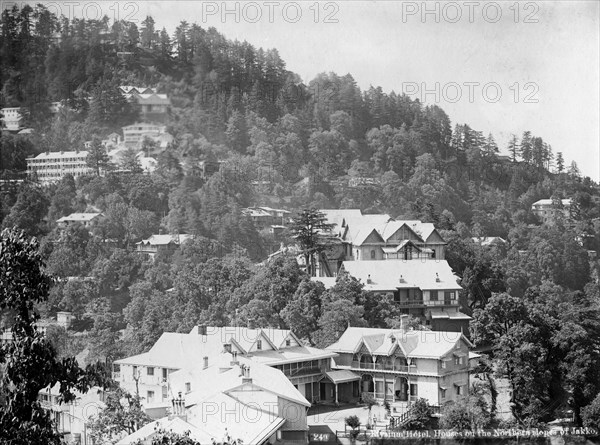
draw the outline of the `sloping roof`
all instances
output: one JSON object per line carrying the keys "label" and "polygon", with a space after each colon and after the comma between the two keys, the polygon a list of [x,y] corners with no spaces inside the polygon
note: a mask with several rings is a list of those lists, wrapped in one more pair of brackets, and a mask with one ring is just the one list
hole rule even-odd
{"label": "sloping roof", "polygon": [[472,237],[473,242],[477,243],[484,247],[489,246],[492,244],[505,244],[506,242],[507,241],[500,237]]}
{"label": "sloping roof", "polygon": [[[542,199],[533,203],[532,206],[538,206],[536,205],[545,206],[552,206],[554,200],[550,199]],[[571,199],[561,199],[561,202],[563,206],[570,206],[572,201]]]}
{"label": "sloping roof", "polygon": [[172,102],[168,98],[166,94],[159,94],[154,93],[150,94],[133,94],[133,96],[139,104],[163,105],[168,105]]}
{"label": "sloping roof", "polygon": [[338,370],[336,371],[330,371],[325,373],[326,377],[335,384],[339,384],[348,382],[353,381],[360,380],[362,377],[349,370]]}
{"label": "sloping roof", "polygon": [[148,352],[115,361],[114,363],[144,366],[154,366],[175,369],[181,369],[187,367],[202,366],[204,357],[208,357],[210,365],[214,357],[218,357],[222,352],[225,344],[232,344],[232,348],[243,354],[248,352],[259,337],[265,338],[279,350],[252,351],[252,357],[259,363],[272,364],[331,357],[331,352],[304,346],[293,346],[289,347],[281,346],[285,339],[292,331],[277,329],[254,329],[243,327],[206,327],[206,335],[199,334],[199,330],[196,325],[189,334],[181,333],[163,333]]}
{"label": "sloping roof", "polygon": [[[189,382],[192,390],[185,397],[186,407],[198,404],[205,400],[213,400],[215,394],[222,393],[233,395],[242,385],[246,391],[265,391],[307,407],[311,405],[294,386],[288,378],[279,370],[243,357],[237,356],[237,364],[231,364],[232,354],[223,353],[218,355],[208,368],[193,367],[174,372],[169,375],[171,387],[174,393],[180,392],[185,393],[185,384]],[[251,384],[243,381],[241,366],[245,366],[250,369],[249,376],[252,380]]]}
{"label": "sloping roof", "polygon": [[88,151],[82,150],[80,151],[73,151],[51,152],[45,152],[41,153],[33,158],[27,158],[30,159],[38,159],[36,160],[45,159],[59,159],[79,157],[79,158],[84,159],[88,157]]}
{"label": "sloping roof", "polygon": [[406,357],[439,359],[453,350],[459,342],[463,341],[469,346],[473,346],[464,335],[458,332],[436,331],[408,331],[389,329],[368,328],[348,327],[337,342],[325,348],[340,353],[354,353],[358,344],[364,341],[366,337],[379,337],[379,347],[371,353],[375,355],[390,355],[396,345],[401,348]]}
{"label": "sloping roof", "polygon": [[433,223],[425,223],[418,220],[407,220],[403,221],[399,221],[405,223],[409,227],[426,242],[427,240],[436,229]]}
{"label": "sloping roof", "polygon": [[101,213],[72,213],[72,214],[60,218],[56,222],[88,222],[103,214]]}
{"label": "sloping roof", "polygon": [[441,319],[462,320],[470,320],[473,318],[461,312],[449,312],[441,310],[442,311],[431,311],[431,318],[436,319]]}
{"label": "sloping roof", "polygon": [[[459,290],[463,288],[457,283],[457,277],[452,271],[446,260],[428,259],[401,260],[389,259],[383,261],[371,260],[343,261],[343,268],[348,273],[365,284],[365,290],[378,291],[394,290],[398,288],[419,288],[423,290],[431,289],[436,290]],[[401,276],[404,282],[399,282]],[[438,276],[440,281],[435,281]]]}
{"label": "sloping roof", "polygon": [[190,239],[193,239],[193,235],[185,234],[169,234],[165,235],[152,235],[149,239],[143,240],[135,244],[154,245],[167,245],[171,243],[179,244],[184,242]]}
{"label": "sloping roof", "polygon": [[167,417],[149,423],[133,433],[117,442],[117,445],[125,445],[134,444],[139,440],[145,440],[154,436],[160,429],[183,435],[189,432],[189,437],[203,444],[212,444],[211,440],[214,436],[178,417],[174,417],[170,419]]}

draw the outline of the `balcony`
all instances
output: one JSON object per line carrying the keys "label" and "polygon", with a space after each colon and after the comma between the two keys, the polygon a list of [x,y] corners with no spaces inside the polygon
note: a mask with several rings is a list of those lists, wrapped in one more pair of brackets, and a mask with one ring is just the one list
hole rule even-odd
{"label": "balcony", "polygon": [[366,362],[352,361],[351,368],[361,370],[375,370],[395,372],[399,372],[408,373],[410,368],[406,365],[398,365],[394,363],[370,363]]}
{"label": "balcony", "polygon": [[395,300],[396,304],[401,307],[421,307],[444,306],[458,306],[458,300],[454,299],[444,299],[442,300]]}

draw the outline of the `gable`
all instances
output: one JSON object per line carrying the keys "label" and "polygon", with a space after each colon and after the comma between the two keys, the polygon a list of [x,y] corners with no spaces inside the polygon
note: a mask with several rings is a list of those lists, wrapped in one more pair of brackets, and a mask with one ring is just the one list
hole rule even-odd
{"label": "gable", "polygon": [[380,235],[379,235],[375,229],[373,229],[370,233],[359,245],[360,245],[368,243],[379,243],[383,242],[383,240]]}
{"label": "gable", "polygon": [[[255,352],[259,351],[272,350],[276,349],[272,344],[269,338],[261,331],[247,352]],[[260,348],[258,347],[260,343]]]}
{"label": "gable", "polygon": [[[301,346],[300,344],[294,335],[290,332],[284,339],[278,347],[281,348],[292,347]],[[288,339],[290,343],[288,347],[287,343]]]}
{"label": "gable", "polygon": [[418,234],[414,231],[413,231],[408,225],[404,224],[396,231],[385,241],[389,242],[397,243],[404,240],[409,240],[413,241],[422,242],[422,240]]}
{"label": "gable", "polygon": [[432,233],[429,236],[426,241],[426,243],[445,243],[445,241],[438,232],[437,229],[434,229]]}

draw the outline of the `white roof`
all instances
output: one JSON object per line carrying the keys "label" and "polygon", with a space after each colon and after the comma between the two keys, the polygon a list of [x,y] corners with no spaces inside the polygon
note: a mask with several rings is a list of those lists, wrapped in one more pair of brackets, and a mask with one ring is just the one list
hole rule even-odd
{"label": "white roof", "polygon": [[179,244],[184,242],[190,239],[193,239],[193,235],[185,234],[169,234],[165,235],[152,235],[149,239],[143,240],[135,244],[152,245],[167,245],[171,243]]}
{"label": "white roof", "polygon": [[103,214],[101,213],[72,213],[72,214],[60,218],[56,222],[88,222]]}
{"label": "white roof", "polygon": [[462,333],[443,331],[431,331],[419,330],[405,331],[398,329],[389,329],[367,328],[349,327],[337,342],[326,348],[341,353],[353,353],[359,350],[363,343],[373,355],[389,355],[393,352],[395,347],[400,347],[405,357],[439,359],[451,352],[464,341],[467,346],[473,346]]}
{"label": "white roof", "polygon": [[507,241],[500,237],[472,237],[473,242],[480,244],[482,246],[488,246],[495,243],[498,244],[503,244]]}
{"label": "white roof", "polygon": [[[191,384],[191,391],[185,395],[185,403],[187,407],[201,403],[206,400],[212,401],[216,393],[232,394],[239,390],[240,386],[249,385],[244,390],[251,391],[265,391],[307,407],[311,405],[294,386],[288,378],[278,369],[255,362],[250,359],[238,356],[237,360],[238,364],[232,364],[232,355],[228,353],[220,353],[206,369],[199,367],[187,368],[174,372],[169,375],[171,389],[175,395],[179,392],[185,394],[187,382]],[[252,384],[245,384],[241,366],[249,367],[249,376],[252,380]]]}
{"label": "white roof", "polygon": [[343,261],[344,270],[364,284],[367,291],[392,291],[399,288],[418,288],[422,290],[459,290],[463,288],[456,282],[458,278],[453,272],[446,260],[430,259],[415,259],[411,260],[393,259],[385,260],[369,260]]}
{"label": "white roof", "polygon": [[203,444],[210,444],[213,436],[199,428],[178,417],[170,418],[166,417],[149,423],[133,433],[117,442],[117,445],[125,445],[134,444],[138,441],[143,441],[148,440],[155,436],[159,430],[163,430],[181,435],[189,433],[189,437]]}
{"label": "white roof", "polygon": [[359,209],[325,209],[320,210],[326,217],[329,223],[336,224],[332,231],[336,234],[340,236],[346,241],[351,242],[356,245],[361,245],[369,236],[374,230],[381,238],[381,242],[386,241],[404,225],[408,227],[412,230],[425,242],[436,229],[433,223],[425,223],[418,220],[397,220],[386,214],[369,214],[363,215]]}
{"label": "white roof", "polygon": [[[189,334],[164,332],[148,352],[115,361],[115,363],[122,364],[163,367],[171,369],[179,369],[196,366],[202,366],[204,357],[208,357],[209,363],[221,354],[224,348],[223,344],[232,344],[232,350],[236,350],[243,354],[250,352],[257,362],[268,364],[305,361],[328,357],[332,357],[331,352],[300,345],[296,337],[288,330],[266,328],[262,329],[252,329],[244,327],[206,327],[207,336],[199,334],[198,327],[194,327]],[[271,347],[281,352],[267,350],[257,351],[253,347],[258,339],[262,339],[270,343]],[[285,346],[285,340],[289,337],[294,340],[290,347]],[[279,357],[277,361],[275,354]]]}
{"label": "white roof", "polygon": [[[537,205],[544,206],[552,206],[554,200],[550,199],[542,199],[533,203],[532,206],[539,206]],[[570,206],[572,201],[571,199],[561,199],[561,202],[563,206]]]}
{"label": "white roof", "polygon": [[28,159],[58,159],[78,157],[81,158],[87,158],[88,154],[88,151],[83,150],[79,151],[74,151],[52,152],[45,152],[41,153],[33,158]]}

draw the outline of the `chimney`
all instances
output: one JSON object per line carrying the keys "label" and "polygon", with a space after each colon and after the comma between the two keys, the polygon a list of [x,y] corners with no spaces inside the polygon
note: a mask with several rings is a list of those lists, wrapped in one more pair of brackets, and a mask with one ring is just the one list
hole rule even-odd
{"label": "chimney", "polygon": [[203,358],[203,369],[206,369],[208,366],[208,357],[206,356],[204,357]]}
{"label": "chimney", "polygon": [[173,408],[172,415],[175,417],[179,417],[186,421],[187,417],[185,411],[185,400],[180,391],[177,398],[173,398],[172,400],[172,404]]}
{"label": "chimney", "polygon": [[370,284],[372,283],[371,277],[370,273],[367,278],[367,283]]}
{"label": "chimney", "polygon": [[231,366],[237,365],[239,364],[238,357],[237,358],[238,352],[236,351],[232,351],[232,358],[231,363],[230,361]]}
{"label": "chimney", "polygon": [[207,329],[206,325],[201,325],[199,326],[198,327],[198,334],[201,335],[207,335]]}
{"label": "chimney", "polygon": [[250,384],[252,383],[252,379],[250,376],[250,367],[248,366],[243,366],[242,369],[243,376],[242,380],[242,384]]}
{"label": "chimney", "polygon": [[441,281],[437,272],[436,273],[436,282],[440,282]]}
{"label": "chimney", "polygon": [[408,324],[407,326],[408,318],[409,316],[406,314],[402,314],[400,317],[400,329],[403,333],[407,331],[408,329]]}
{"label": "chimney", "polygon": [[401,283],[405,283],[405,279],[404,281],[403,275],[400,275],[399,282]]}

